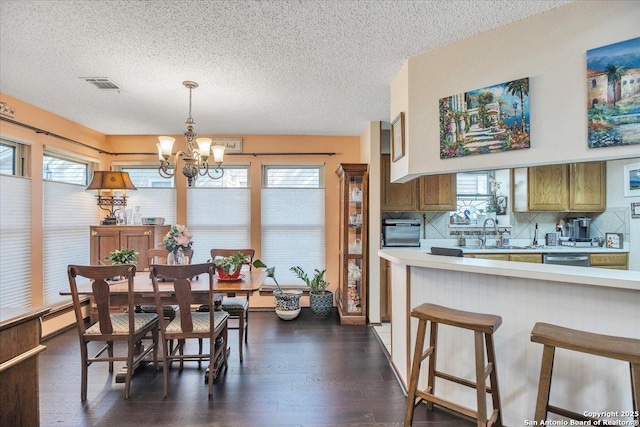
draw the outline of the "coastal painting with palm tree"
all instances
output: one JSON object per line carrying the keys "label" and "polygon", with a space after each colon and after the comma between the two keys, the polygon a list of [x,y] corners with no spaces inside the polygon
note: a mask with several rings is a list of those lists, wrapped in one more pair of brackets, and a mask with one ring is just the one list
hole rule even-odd
{"label": "coastal painting with palm tree", "polygon": [[440,158],[449,158],[530,148],[529,97],[529,78],[520,79],[440,99]]}
{"label": "coastal painting with palm tree", "polygon": [[587,51],[587,76],[588,144],[589,148],[596,148],[640,143],[640,37]]}

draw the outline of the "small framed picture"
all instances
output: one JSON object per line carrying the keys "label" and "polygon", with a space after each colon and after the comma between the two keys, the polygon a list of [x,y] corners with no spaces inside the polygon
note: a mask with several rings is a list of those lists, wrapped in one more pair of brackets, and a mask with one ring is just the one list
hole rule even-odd
{"label": "small framed picture", "polygon": [[640,219],[640,202],[634,202],[636,203],[631,203],[631,218],[636,219]]}
{"label": "small framed picture", "polygon": [[624,166],[624,197],[640,197],[640,163],[633,164],[629,164]]}
{"label": "small framed picture", "polygon": [[404,120],[404,112],[401,112],[393,121],[391,124],[391,145],[392,161],[396,161],[401,158],[405,155]]}
{"label": "small framed picture", "polygon": [[623,234],[621,233],[605,233],[605,246],[608,248],[618,249],[622,249],[623,247]]}

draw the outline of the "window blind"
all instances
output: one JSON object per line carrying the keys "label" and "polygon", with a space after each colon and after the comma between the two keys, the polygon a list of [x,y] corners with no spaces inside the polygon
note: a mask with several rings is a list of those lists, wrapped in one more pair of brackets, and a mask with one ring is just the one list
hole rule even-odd
{"label": "window blind", "polygon": [[289,269],[293,266],[299,266],[307,272],[313,272],[314,268],[325,269],[325,191],[321,188],[263,188],[261,192],[262,206],[262,232],[261,237],[262,261],[270,267],[276,267],[276,278],[281,285],[296,284],[303,284]]}
{"label": "window blind", "polygon": [[50,305],[71,299],[59,295],[60,290],[69,290],[67,274],[67,265],[72,264],[88,265],[90,261],[89,256],[90,245],[89,226],[97,223],[102,214],[98,213],[99,209],[96,204],[95,194],[85,191],[85,186],[58,182],[44,181],[44,210],[43,233],[44,269],[44,304]]}
{"label": "window blind", "polygon": [[187,225],[193,237],[194,262],[198,263],[205,262],[210,258],[210,248],[250,248],[251,242],[251,194],[249,188],[192,188],[187,189]]}
{"label": "window blind", "polygon": [[161,217],[165,218],[164,225],[170,225],[175,224],[176,218],[176,192],[175,188],[139,188],[135,191],[127,191],[127,209],[133,209],[137,206],[140,206],[140,211],[143,217]]}
{"label": "window blind", "polygon": [[0,301],[3,307],[22,307],[27,308],[31,306],[31,275],[30,266],[31,254],[30,250],[31,240],[30,226],[31,216],[30,180],[23,178],[6,175],[0,175],[0,234],[1,238],[0,249]]}

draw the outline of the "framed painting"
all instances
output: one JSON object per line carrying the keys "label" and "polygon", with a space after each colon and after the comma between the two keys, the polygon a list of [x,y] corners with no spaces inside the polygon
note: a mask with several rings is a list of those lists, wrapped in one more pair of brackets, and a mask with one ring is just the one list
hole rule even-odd
{"label": "framed painting", "polygon": [[640,197],[640,163],[633,164],[629,164],[624,166],[623,178],[624,192],[624,197]]}
{"label": "framed painting", "polygon": [[402,112],[391,122],[391,145],[392,161],[396,161],[401,158],[405,155],[404,120],[404,112]]}
{"label": "framed painting", "polygon": [[587,104],[588,126],[588,148],[597,148],[635,144],[640,144],[640,37],[590,50],[586,53],[587,69]]}
{"label": "framed painting", "polygon": [[439,99],[440,137],[440,158],[443,159],[516,150],[530,148],[529,85],[528,77]]}

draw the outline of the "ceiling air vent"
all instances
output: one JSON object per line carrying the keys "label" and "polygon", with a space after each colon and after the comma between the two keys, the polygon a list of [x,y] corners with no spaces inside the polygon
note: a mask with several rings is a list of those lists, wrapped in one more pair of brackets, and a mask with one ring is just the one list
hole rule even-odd
{"label": "ceiling air vent", "polygon": [[120,87],[111,81],[107,78],[103,77],[81,77],[84,81],[91,83],[99,89],[104,90],[120,90]]}

